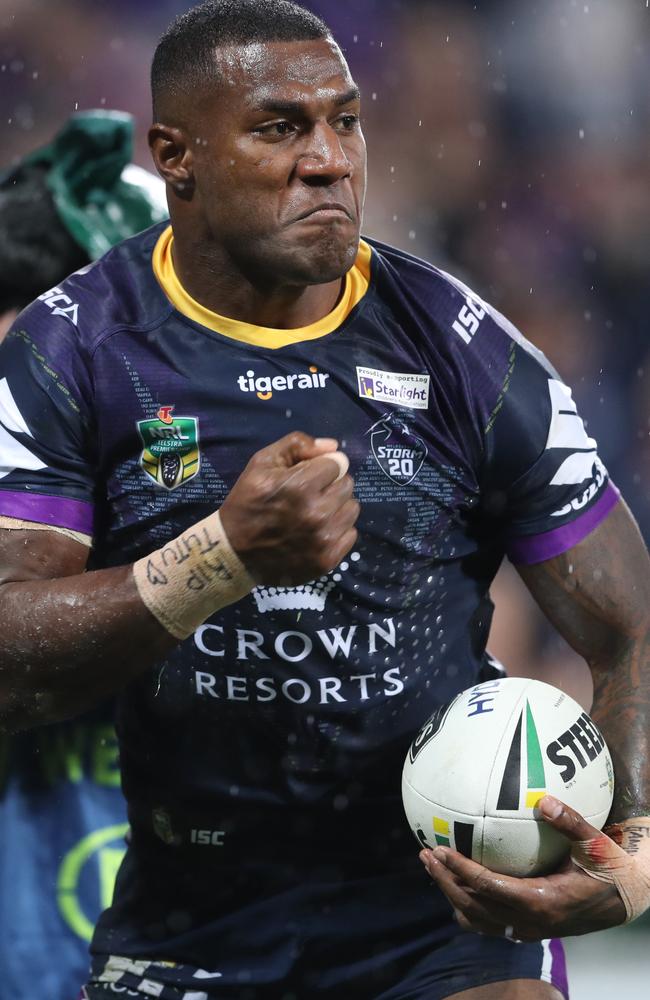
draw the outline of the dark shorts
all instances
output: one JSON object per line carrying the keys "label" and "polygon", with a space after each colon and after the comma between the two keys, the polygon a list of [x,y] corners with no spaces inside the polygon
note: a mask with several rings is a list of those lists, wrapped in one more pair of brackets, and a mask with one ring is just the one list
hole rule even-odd
{"label": "dark shorts", "polygon": [[408,963],[384,953],[371,957],[372,945],[369,941],[369,959],[349,968],[319,969],[308,967],[306,956],[299,960],[289,976],[281,982],[252,984],[249,972],[226,976],[184,965],[116,957],[94,958],[91,980],[81,993],[80,1000],[108,1000],[113,997],[158,998],[162,1000],[317,1000],[440,1000],[473,987],[515,979],[530,979],[551,983],[568,999],[564,952],[559,939],[531,944],[459,932],[444,944],[434,948],[423,945],[419,958],[412,956]]}

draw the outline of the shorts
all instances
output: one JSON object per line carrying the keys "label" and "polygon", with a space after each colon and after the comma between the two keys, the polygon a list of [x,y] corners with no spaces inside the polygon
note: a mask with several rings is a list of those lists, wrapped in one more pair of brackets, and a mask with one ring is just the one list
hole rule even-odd
{"label": "shorts", "polygon": [[114,997],[144,999],[154,997],[164,1000],[440,1000],[473,987],[515,979],[530,979],[551,983],[568,999],[565,958],[561,942],[556,939],[535,943],[523,943],[459,931],[437,948],[423,941],[419,953],[412,954],[407,962],[383,952],[347,968],[317,968],[307,955],[301,956],[287,977],[277,982],[253,983],[253,972],[225,975],[185,965],[112,956],[94,958],[90,981],[81,992],[79,1000],[109,1000]]}

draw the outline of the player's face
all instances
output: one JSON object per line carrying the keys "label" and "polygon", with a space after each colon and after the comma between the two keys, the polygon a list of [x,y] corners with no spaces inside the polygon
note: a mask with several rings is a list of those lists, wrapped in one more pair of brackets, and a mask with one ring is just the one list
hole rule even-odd
{"label": "player's face", "polygon": [[359,94],[338,46],[330,38],[304,42],[278,42],[220,49],[216,52],[222,79],[199,107],[193,139],[195,185],[209,239],[221,245],[238,267],[258,282],[261,276],[273,282],[302,285],[332,281],[346,272],[355,262],[366,183],[365,143],[360,126]]}

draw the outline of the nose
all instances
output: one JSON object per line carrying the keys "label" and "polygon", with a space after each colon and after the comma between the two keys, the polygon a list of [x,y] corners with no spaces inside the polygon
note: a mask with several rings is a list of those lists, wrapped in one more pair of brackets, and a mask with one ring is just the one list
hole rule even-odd
{"label": "nose", "polygon": [[314,128],[309,132],[308,141],[296,164],[296,174],[303,182],[315,186],[332,184],[350,175],[352,171],[352,165],[344,150],[337,132],[328,122],[316,123]]}

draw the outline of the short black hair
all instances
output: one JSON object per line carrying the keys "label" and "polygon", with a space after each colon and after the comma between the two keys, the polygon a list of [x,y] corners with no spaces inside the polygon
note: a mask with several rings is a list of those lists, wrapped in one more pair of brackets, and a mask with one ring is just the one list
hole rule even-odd
{"label": "short black hair", "polygon": [[47,167],[38,165],[27,165],[19,168],[0,182],[0,314],[13,309],[20,310],[45,291],[61,282],[66,276],[89,262],[89,256],[75,241],[61,220],[46,181]]}
{"label": "short black hair", "polygon": [[154,121],[160,120],[164,97],[188,94],[201,82],[215,76],[214,50],[221,46],[260,42],[312,40],[331,37],[331,33],[324,21],[300,5],[289,0],[207,0],[174,19],[160,40],[154,55],[151,72],[151,81]]}

